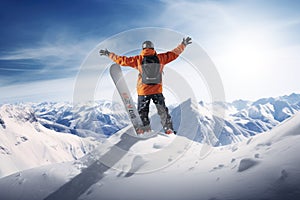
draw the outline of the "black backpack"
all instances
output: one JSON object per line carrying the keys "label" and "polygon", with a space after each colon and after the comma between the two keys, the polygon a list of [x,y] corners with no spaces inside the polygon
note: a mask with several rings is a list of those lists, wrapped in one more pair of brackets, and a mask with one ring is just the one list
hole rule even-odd
{"label": "black backpack", "polygon": [[142,75],[142,81],[144,84],[153,85],[161,83],[162,79],[162,73],[160,70],[160,63],[158,58],[156,54],[154,55],[148,56],[144,56],[142,62],[142,72],[141,77]]}

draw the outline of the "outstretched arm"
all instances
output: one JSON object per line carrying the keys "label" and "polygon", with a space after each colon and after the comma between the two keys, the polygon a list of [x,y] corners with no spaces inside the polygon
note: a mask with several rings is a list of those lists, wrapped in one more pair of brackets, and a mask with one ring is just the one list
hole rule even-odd
{"label": "outstretched arm", "polygon": [[112,60],[118,64],[122,66],[129,66],[135,68],[137,68],[138,64],[137,63],[137,57],[139,56],[129,57],[116,55],[115,53],[111,52],[110,52],[106,49],[104,50],[100,50],[99,52],[101,56],[107,56]]}
{"label": "outstretched arm", "polygon": [[190,37],[186,37],[188,38],[183,38],[183,40],[176,48],[171,51],[169,51],[165,53],[160,54],[158,55],[160,58],[161,64],[163,64],[163,65],[168,63],[176,59],[184,50],[186,46],[192,43]]}

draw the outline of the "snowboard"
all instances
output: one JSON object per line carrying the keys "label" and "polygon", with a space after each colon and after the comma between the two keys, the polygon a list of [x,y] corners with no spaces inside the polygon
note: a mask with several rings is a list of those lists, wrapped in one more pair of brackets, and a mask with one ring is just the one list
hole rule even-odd
{"label": "snowboard", "polygon": [[136,108],[133,100],[131,96],[130,92],[128,88],[121,69],[119,65],[118,64],[114,64],[110,66],[110,74],[113,81],[121,98],[127,112],[137,135],[139,129],[143,129],[143,124],[138,112]]}

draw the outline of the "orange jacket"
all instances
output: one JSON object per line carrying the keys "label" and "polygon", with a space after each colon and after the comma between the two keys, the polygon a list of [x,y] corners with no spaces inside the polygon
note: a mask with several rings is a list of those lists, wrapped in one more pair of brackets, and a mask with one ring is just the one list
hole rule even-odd
{"label": "orange jacket", "polygon": [[[136,69],[141,73],[142,67],[141,69],[142,61],[144,56],[154,55],[157,52],[153,49],[146,48],[141,51],[140,55],[134,56],[133,57],[119,56],[111,52],[109,56],[113,61],[122,66],[129,66]],[[184,44],[179,44],[176,48],[171,51],[170,51],[163,53],[157,54],[159,60],[161,65],[161,72],[163,69],[165,64],[166,64],[174,60],[182,53],[185,48]],[[142,83],[142,79],[140,74],[138,77],[137,87],[137,91],[138,95],[148,95],[162,93],[162,83],[154,85],[149,85]]]}

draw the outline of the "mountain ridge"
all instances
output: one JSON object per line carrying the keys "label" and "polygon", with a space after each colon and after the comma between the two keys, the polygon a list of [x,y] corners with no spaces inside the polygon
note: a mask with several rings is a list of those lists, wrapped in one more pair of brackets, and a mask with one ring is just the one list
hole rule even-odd
{"label": "mountain ridge", "polygon": [[[184,135],[199,142],[207,142],[216,145],[225,145],[240,141],[244,138],[248,137],[270,130],[281,122],[292,116],[296,111],[300,110],[300,94],[292,93],[292,94],[274,98],[263,98],[253,102],[243,100],[239,100],[229,103],[223,102],[205,103],[201,101],[199,102],[189,99],[176,106],[170,106],[170,112],[172,117],[175,130],[180,134],[181,126],[185,126],[185,130],[192,129],[198,129],[194,130],[186,131]],[[32,115],[46,128],[60,132],[68,133],[84,137],[92,137],[100,139],[104,137],[108,137],[130,124],[130,121],[122,104],[116,102],[104,101],[98,101],[85,104],[79,104],[73,105],[66,102],[49,102],[20,104],[24,109],[31,110]],[[161,130],[160,119],[153,108],[151,112],[151,124],[153,129],[157,130]],[[197,120],[194,126],[189,126],[189,122],[181,123],[181,114],[187,113],[188,115],[195,114],[188,117],[192,120]],[[1,119],[1,112],[0,114],[0,125],[5,127],[5,121]],[[186,132],[191,132],[190,137]],[[184,109],[190,110],[186,113]]]}

